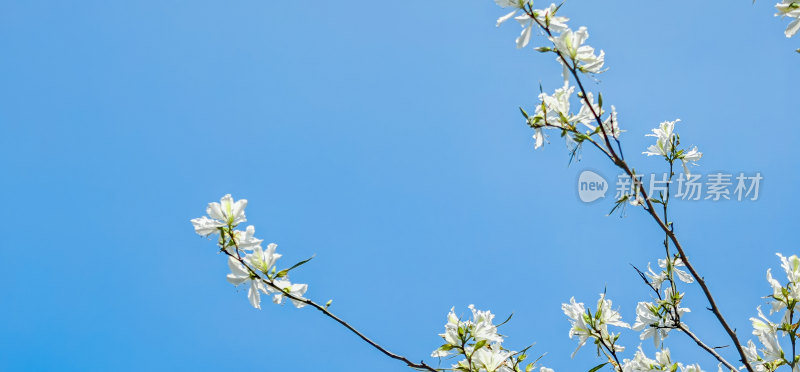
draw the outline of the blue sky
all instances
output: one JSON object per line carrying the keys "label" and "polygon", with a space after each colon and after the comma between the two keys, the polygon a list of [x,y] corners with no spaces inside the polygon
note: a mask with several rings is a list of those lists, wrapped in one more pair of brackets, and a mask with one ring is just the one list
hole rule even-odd
{"label": "blue sky", "polygon": [[[515,48],[516,24],[495,28],[494,20],[504,12],[489,1],[300,2],[220,1],[52,2],[32,0],[0,3],[0,161],[7,222],[0,229],[4,241],[0,256],[0,370],[118,371],[193,370],[406,371],[313,310],[266,304],[261,312],[250,307],[245,294],[226,283],[227,265],[211,243],[194,234],[188,219],[203,215],[206,204],[228,193],[250,201],[246,214],[261,238],[277,243],[285,264],[316,254],[292,279],[310,284],[309,297],[322,302],[333,299],[332,310],[388,348],[418,361],[439,345],[446,312],[453,306],[464,313],[469,304],[515,318],[503,330],[508,348],[521,348],[535,342],[534,353],[546,353],[544,364],[562,371],[585,370],[598,363],[589,347],[570,360],[574,347],[560,305],[572,296],[591,304],[605,288],[627,321],[633,322],[636,302],[650,296],[628,264],[643,265],[660,257],[660,231],[641,211],[629,211],[626,218],[607,217],[610,200],[586,205],[577,199],[574,183],[583,168],[613,176],[613,166],[587,147],[582,161],[569,167],[564,147],[555,135],[548,146],[537,152],[516,107],[533,106],[540,82],[548,92],[559,86],[559,68],[550,56]],[[798,168],[795,153],[798,41],[784,38],[785,21],[773,17],[772,3],[743,1],[605,2],[572,0],[561,9],[573,27],[588,26],[591,45],[605,50],[608,71],[588,87],[618,109],[626,154],[636,169],[664,171],[661,162],[638,155],[652,140],[643,136],[661,121],[681,118],[682,139],[704,151],[701,171],[762,172],[761,198],[754,202],[684,202],[674,204],[675,229],[734,327],[748,339],[750,318],[768,291],[764,271],[779,264],[773,253],[796,254]],[[713,345],[728,345],[695,286],[686,286],[689,326]],[[715,370],[716,363],[694,349],[685,335],[670,337],[674,358]],[[632,331],[621,340],[633,350],[640,342]]]}

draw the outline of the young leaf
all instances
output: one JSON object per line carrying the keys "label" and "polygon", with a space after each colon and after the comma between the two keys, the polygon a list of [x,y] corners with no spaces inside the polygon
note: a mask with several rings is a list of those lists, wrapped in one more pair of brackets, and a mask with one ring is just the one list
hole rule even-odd
{"label": "young leaf", "polygon": [[608,364],[608,362],[597,365],[588,371],[589,372],[595,372],[602,368],[603,367],[607,364]]}

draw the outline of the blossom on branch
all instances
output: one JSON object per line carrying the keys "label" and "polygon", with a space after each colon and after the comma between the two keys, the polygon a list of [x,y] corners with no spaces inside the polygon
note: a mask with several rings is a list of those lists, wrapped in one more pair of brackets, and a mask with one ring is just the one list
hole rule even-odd
{"label": "blossom on branch", "polygon": [[681,160],[684,171],[687,175],[691,174],[688,166],[689,164],[696,165],[696,161],[702,158],[703,154],[695,147],[690,150],[681,150],[677,148],[679,141],[679,137],[674,130],[675,124],[681,120],[677,119],[673,121],[665,121],[659,124],[657,128],[653,129],[651,134],[645,136],[656,137],[656,144],[649,146],[643,154],[650,156],[656,155],[664,157],[667,161],[671,162],[675,160]]}
{"label": "blossom on branch", "polygon": [[242,250],[249,250],[251,251],[258,247],[258,249],[263,241],[264,240],[255,238],[255,230],[254,226],[250,225],[246,229],[245,231],[234,230],[233,234],[233,238],[235,242],[235,246]]}
{"label": "blossom on branch", "polygon": [[229,257],[228,263],[231,273],[227,275],[227,280],[233,285],[238,286],[246,282],[250,284],[248,292],[248,298],[252,306],[260,310],[260,292],[269,293],[269,289],[263,281],[254,275],[241,263],[233,257]]}
{"label": "blossom on branch", "polygon": [[671,360],[670,352],[668,348],[664,348],[663,350],[656,352],[656,360],[648,359],[640,347],[635,354],[633,359],[625,359],[622,366],[622,372],[653,372],[658,371],[703,372],[699,365],[695,364],[685,366],[681,363],[676,363]]}
{"label": "blossom on branch", "polygon": [[[604,51],[601,50],[599,55],[595,55],[595,49],[588,45],[583,45],[589,36],[588,31],[583,25],[576,31],[567,29],[557,37],[549,37],[555,47],[561,54],[565,58],[571,60],[575,68],[583,72],[590,73],[600,73],[604,71],[602,68],[604,64]],[[559,57],[558,60],[561,63],[565,63]]]}
{"label": "blossom on branch", "polygon": [[775,16],[795,18],[787,27],[785,31],[786,38],[789,38],[795,35],[800,29],[800,1],[794,0],[784,0],[781,2],[776,4],[775,6],[778,11]]}
{"label": "blossom on branch", "polygon": [[[277,304],[281,304],[286,294],[302,299],[302,297],[306,292],[308,288],[308,284],[293,284],[287,279],[280,279],[273,282],[281,291],[276,293],[273,297],[273,302]],[[291,301],[296,308],[301,308],[307,305],[306,303],[298,299],[290,298]]]}
{"label": "blossom on branch", "polygon": [[615,343],[620,334],[613,334],[608,331],[608,326],[615,326],[625,328],[630,328],[630,325],[622,321],[621,316],[618,311],[612,309],[612,302],[606,299],[604,293],[602,293],[597,303],[597,309],[595,313],[585,307],[584,303],[577,303],[573,296],[570,300],[570,304],[562,304],[562,310],[569,319],[571,324],[571,328],[569,334],[570,338],[578,337],[578,346],[572,354],[572,358],[590,337],[594,339],[598,342],[598,348],[602,346],[607,348],[611,352],[624,351],[624,347]]}
{"label": "blossom on branch", "polygon": [[219,232],[219,228],[226,226],[232,227],[246,221],[244,210],[247,204],[247,199],[242,199],[235,202],[229,193],[221,198],[220,203],[213,202],[208,204],[206,211],[209,217],[205,216],[191,220],[196,232],[200,235],[205,236],[211,235]]}

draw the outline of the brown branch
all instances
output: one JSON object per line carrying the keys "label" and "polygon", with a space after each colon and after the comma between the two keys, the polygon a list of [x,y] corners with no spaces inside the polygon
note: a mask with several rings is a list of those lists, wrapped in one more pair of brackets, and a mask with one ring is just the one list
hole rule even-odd
{"label": "brown branch", "polygon": [[[261,276],[254,270],[241,258],[233,255],[225,249],[221,250],[227,255],[231,257],[247,268],[251,275],[257,278],[273,289],[292,300],[301,302],[316,309],[346,328],[371,346],[390,358],[404,362],[409,367],[423,371],[436,372],[440,371],[431,367],[423,361],[419,363],[415,363],[403,356],[394,353],[388,350],[366,336],[348,323],[332,313],[324,306],[320,305],[309,299],[293,295],[284,291],[273,283],[271,279],[268,280]],[[238,252],[238,245],[236,249]]]}
{"label": "brown branch", "polygon": [[733,371],[737,370],[734,366],[717,353],[715,350],[704,343],[682,323],[679,323],[677,328],[689,336],[699,346],[705,350],[713,356],[720,362],[728,368]]}
{"label": "brown branch", "polygon": [[[667,235],[677,250],[683,262],[701,288],[710,305],[710,310],[716,317],[732,341],[736,349],[740,356],[741,361],[749,372],[754,372],[747,360],[744,350],[735,332],[730,326],[720,311],[713,296],[704,279],[697,271],[686,255],[682,245],[678,240],[675,234],[661,219],[655,211],[652,203],[647,195],[644,185],[640,183],[639,185],[640,191],[647,205],[645,209],[653,218],[659,226]],[[625,171],[631,178],[633,174],[625,161],[620,161],[618,166]]]}
{"label": "brown branch", "polygon": [[[647,194],[643,184],[639,183],[640,192],[646,203],[645,209],[665,233],[678,251],[684,263],[701,288],[710,305],[710,309],[714,314],[732,341],[746,369],[750,372],[755,372],[748,362],[743,348],[735,332],[727,322],[721,313],[714,298],[704,280],[699,274],[686,255],[684,250],[674,233],[657,214]],[[571,73],[581,91],[583,100],[589,107],[602,132],[608,150],[605,154],[610,155],[611,160],[629,176],[634,180],[634,174],[624,159],[618,157],[611,144],[602,122],[601,116],[594,110],[577,72],[577,67],[569,64],[561,52],[555,47],[555,52]],[[525,13],[552,39],[552,33],[547,25],[542,24],[533,14],[533,10],[529,6],[529,9],[524,9]]]}

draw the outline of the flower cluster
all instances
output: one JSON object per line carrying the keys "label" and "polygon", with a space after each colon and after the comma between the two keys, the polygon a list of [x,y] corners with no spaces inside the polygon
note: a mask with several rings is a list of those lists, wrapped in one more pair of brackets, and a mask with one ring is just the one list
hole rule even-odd
{"label": "flower cluster", "polygon": [[787,17],[794,18],[787,27],[785,31],[786,38],[789,38],[795,35],[800,29],[800,1],[794,0],[784,0],[774,6],[778,11],[774,16]]}
{"label": "flower cluster", "polygon": [[575,353],[585,344],[588,339],[592,338],[597,346],[599,352],[604,352],[615,353],[620,351],[624,351],[625,348],[617,343],[620,333],[615,334],[608,331],[608,326],[613,326],[625,328],[630,328],[630,325],[622,321],[622,318],[618,311],[612,309],[612,302],[605,298],[605,293],[602,293],[597,303],[597,309],[594,313],[582,303],[578,303],[572,297],[569,304],[566,303],[562,304],[562,310],[569,319],[571,324],[571,328],[569,332],[570,338],[578,337],[578,346],[572,355],[574,357]]}
{"label": "flower cluster", "polygon": [[690,164],[696,165],[695,162],[702,158],[702,152],[699,152],[696,146],[691,149],[678,149],[680,142],[680,137],[674,130],[675,124],[681,120],[677,119],[674,121],[663,121],[657,128],[653,129],[651,134],[645,136],[656,137],[656,144],[649,146],[647,150],[643,154],[650,156],[654,155],[664,157],[667,161],[671,162],[675,160],[681,160],[685,174],[689,175],[690,173],[688,166]]}
{"label": "flower cluster", "polygon": [[[667,336],[670,330],[683,326],[680,320],[683,314],[692,311],[688,308],[681,307],[681,302],[685,294],[678,292],[675,280],[675,276],[684,283],[693,283],[694,279],[690,274],[678,268],[686,265],[680,257],[676,256],[669,259],[659,259],[658,264],[661,269],[657,274],[648,263],[648,272],[642,273],[642,277],[658,297],[652,302],[638,302],[636,310],[636,321],[631,329],[641,331],[640,339],[644,340],[652,337],[657,348]],[[669,283],[668,287],[662,290],[663,283]]]}
{"label": "flower cluster", "polygon": [[633,359],[625,359],[621,367],[623,372],[647,372],[662,371],[699,372],[703,372],[699,365],[695,364],[685,366],[681,363],[676,363],[671,360],[669,348],[665,348],[660,351],[656,352],[656,356],[655,360],[647,358],[643,351],[640,348],[635,354]]}
{"label": "flower cluster", "polygon": [[[541,29],[546,35],[552,46],[536,47],[539,52],[551,52],[556,54],[556,59],[563,67],[564,86],[558,89],[551,95],[542,92],[539,96],[540,104],[536,106],[534,115],[528,115],[524,108],[522,111],[527,123],[534,131],[533,139],[536,148],[541,148],[546,141],[543,129],[547,128],[559,130],[572,151],[576,151],[585,140],[592,141],[591,136],[598,135],[605,141],[606,137],[617,138],[621,132],[617,123],[616,112],[613,106],[610,114],[603,118],[606,113],[603,109],[602,95],[596,103],[591,92],[579,91],[577,95],[581,101],[581,106],[576,115],[570,111],[570,100],[577,88],[569,84],[570,76],[579,73],[598,74],[604,72],[605,52],[596,53],[594,48],[585,43],[589,36],[587,27],[579,27],[576,31],[567,26],[568,18],[556,15],[560,7],[553,4],[543,9],[534,9],[531,1],[495,0],[499,6],[514,8],[511,12],[499,18],[497,22],[498,26],[513,16],[524,28],[516,41],[519,48],[525,47],[530,43],[533,27]],[[578,125],[583,125],[585,129],[579,130]],[[515,16],[521,11],[521,15]]]}
{"label": "flower cluster", "polygon": [[[444,333],[440,334],[445,343],[432,352],[431,357],[454,357],[463,356],[463,358],[453,365],[451,369],[456,371],[475,372],[510,372],[521,371],[521,365],[527,356],[527,349],[520,352],[510,351],[502,347],[503,336],[498,333],[498,325],[493,324],[494,316],[490,311],[479,311],[472,304],[468,307],[472,313],[472,319],[462,320],[455,314],[455,308],[451,309],[448,315]],[[534,363],[529,363],[524,370],[530,372],[534,367]],[[554,370],[542,367],[539,372],[552,372]]]}
{"label": "flower cluster", "polygon": [[247,226],[244,231],[235,229],[242,223],[246,222],[245,209],[248,200],[242,199],[235,202],[229,193],[222,197],[219,203],[215,202],[209,203],[206,211],[208,216],[197,218],[191,220],[196,233],[205,237],[212,236],[218,236],[218,244],[221,251],[228,255],[228,265],[231,271],[227,276],[227,280],[233,285],[238,286],[244,284],[248,285],[248,299],[253,307],[260,309],[261,293],[272,295],[273,302],[279,304],[283,302],[284,297],[288,297],[296,307],[300,308],[306,305],[303,296],[307,290],[307,284],[295,284],[290,282],[288,277],[289,271],[308,261],[301,262],[288,269],[278,271],[275,265],[281,255],[276,252],[277,244],[270,243],[265,251],[260,244],[264,241],[255,237],[255,226]]}
{"label": "flower cluster", "polygon": [[782,313],[781,320],[777,323],[773,323],[762,311],[760,307],[757,308],[758,317],[754,317],[750,319],[754,328],[753,333],[758,339],[763,348],[758,349],[753,341],[749,341],[745,350],[750,363],[757,372],[772,371],[783,365],[789,366],[794,370],[800,370],[800,355],[792,357],[785,354],[780,344],[779,336],[788,336],[794,348],[798,335],[798,327],[800,327],[796,314],[800,308],[800,258],[795,255],[787,258],[780,254],[776,254],[781,259],[781,265],[786,275],[786,285],[782,284],[772,276],[771,269],[767,270],[767,280],[773,292],[767,296],[770,300],[770,307],[769,314]]}

